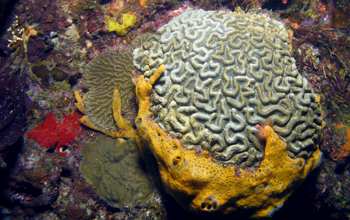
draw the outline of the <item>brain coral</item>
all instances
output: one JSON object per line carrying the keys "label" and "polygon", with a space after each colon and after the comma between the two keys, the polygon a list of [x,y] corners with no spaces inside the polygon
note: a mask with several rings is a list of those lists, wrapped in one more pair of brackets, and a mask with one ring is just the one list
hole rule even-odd
{"label": "brain coral", "polygon": [[149,180],[144,168],[144,164],[141,158],[139,149],[136,143],[135,139],[131,139],[125,140],[121,138],[114,139],[102,134],[98,134],[98,140],[90,143],[86,145],[82,148],[81,152],[84,157],[82,162],[80,165],[80,170],[85,179],[96,187],[99,195],[103,199],[111,206],[121,208],[129,205],[143,205],[153,198],[154,194],[153,187],[151,181]]}
{"label": "brain coral", "polygon": [[152,37],[133,53],[135,66],[144,72],[146,79],[150,78],[161,64],[165,65],[164,73],[154,85],[152,110],[156,116],[156,120],[160,127],[180,140],[183,147],[194,150],[198,153],[208,150],[217,163],[236,165],[243,167],[254,166],[259,166],[264,154],[264,146],[257,137],[257,124],[262,124],[268,119],[272,119],[274,130],[287,145],[288,154],[291,158],[310,157],[317,148],[322,129],[322,119],[319,105],[308,81],[299,74],[294,60],[291,56],[289,35],[282,23],[262,15],[247,13],[228,13],[221,11],[188,10],[157,31]]}
{"label": "brain coral", "polygon": [[106,130],[115,130],[117,126],[113,118],[112,105],[112,100],[114,88],[117,87],[120,92],[123,107],[127,106],[135,87],[132,80],[134,76],[132,71],[134,68],[132,60],[132,53],[135,48],[140,46],[143,41],[148,39],[151,34],[145,34],[139,36],[132,41],[132,45],[124,52],[116,52],[108,55],[101,59],[97,59],[91,62],[85,67],[86,77],[86,86],[90,88],[84,100],[85,112],[92,123]]}

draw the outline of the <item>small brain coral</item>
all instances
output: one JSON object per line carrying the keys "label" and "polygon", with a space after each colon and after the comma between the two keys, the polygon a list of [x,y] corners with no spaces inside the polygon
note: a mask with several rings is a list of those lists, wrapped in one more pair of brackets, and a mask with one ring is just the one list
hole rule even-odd
{"label": "small brain coral", "polygon": [[288,154],[291,158],[310,157],[317,147],[322,131],[322,120],[320,107],[316,97],[308,81],[299,74],[290,50],[290,42],[288,33],[282,23],[262,15],[247,13],[228,13],[221,11],[188,10],[161,28],[152,37],[133,53],[135,66],[144,72],[146,79],[150,78],[161,64],[165,65],[164,73],[154,85],[152,110],[156,116],[156,121],[160,127],[180,140],[183,147],[201,152],[208,151],[214,158],[216,162],[234,165],[238,165],[242,167],[259,166],[264,154],[264,147],[257,138],[257,124],[262,124],[267,120],[272,120],[274,124],[273,128],[287,145]]}
{"label": "small brain coral", "polygon": [[91,122],[95,125],[107,130],[114,131],[117,126],[113,118],[112,103],[113,93],[115,86],[119,90],[122,102],[122,106],[126,107],[135,88],[133,82],[133,74],[132,70],[134,69],[132,58],[132,53],[135,48],[140,46],[143,41],[148,39],[151,34],[145,34],[139,36],[132,41],[132,45],[124,52],[117,52],[107,55],[103,58],[92,61],[85,67],[86,77],[86,86],[90,89],[86,96],[83,103],[85,108],[85,112]]}
{"label": "small brain coral", "polygon": [[131,139],[125,140],[121,138],[114,139],[102,134],[98,134],[98,140],[92,142],[86,145],[82,148],[81,152],[84,157],[80,166],[80,170],[85,179],[96,187],[100,197],[112,206],[122,208],[126,206],[144,205],[154,197],[154,190],[152,184],[145,171],[143,162],[135,139]]}

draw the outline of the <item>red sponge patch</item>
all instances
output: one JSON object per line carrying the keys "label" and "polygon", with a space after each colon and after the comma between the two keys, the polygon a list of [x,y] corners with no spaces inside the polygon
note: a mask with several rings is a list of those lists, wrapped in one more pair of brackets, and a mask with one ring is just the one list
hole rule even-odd
{"label": "red sponge patch", "polygon": [[39,144],[43,147],[53,147],[57,142],[57,148],[61,148],[63,146],[73,142],[81,130],[80,120],[78,119],[79,114],[75,111],[72,115],[63,116],[63,120],[62,123],[58,123],[52,113],[48,113],[46,118],[43,124],[36,127],[33,131],[25,133],[28,138],[37,140]]}

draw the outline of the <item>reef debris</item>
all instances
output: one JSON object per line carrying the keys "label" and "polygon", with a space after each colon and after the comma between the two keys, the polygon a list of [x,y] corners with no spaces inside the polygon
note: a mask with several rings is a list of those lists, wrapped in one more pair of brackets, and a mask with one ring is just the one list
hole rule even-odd
{"label": "reef debris", "polygon": [[341,123],[335,127],[339,128],[337,129],[341,129],[345,128],[345,136],[346,140],[344,144],[338,149],[334,147],[331,152],[330,155],[331,158],[336,161],[341,160],[343,160],[349,155],[350,151],[350,128],[342,123]]}
{"label": "reef debris", "polygon": [[[321,30],[310,30],[303,28],[299,28],[294,30],[293,46],[295,51],[296,62],[300,72],[304,73],[310,80],[315,87],[316,90],[321,93],[321,97],[324,107],[326,107],[327,111],[333,111],[342,107],[348,108],[350,104],[349,93],[350,78],[349,71],[349,65],[350,57],[348,51],[350,48],[348,41],[347,36],[343,35],[339,35],[339,37],[334,36],[333,29],[325,28]],[[317,44],[317,47],[309,46]]]}
{"label": "reef debris", "polygon": [[62,81],[68,77],[68,74],[62,70],[56,67],[55,67],[50,70],[49,69],[46,65],[36,65],[32,67],[32,71],[37,77],[41,79],[40,83],[41,82],[44,86],[50,86],[50,84],[52,80],[57,81]]}
{"label": "reef debris", "polygon": [[[8,188],[5,190],[4,195],[10,202],[20,204],[20,206],[24,208],[29,215],[33,215],[35,212],[35,210],[40,210],[40,208],[50,205],[58,198],[59,192],[57,186],[57,182],[60,177],[60,171],[62,171],[58,169],[44,172],[37,170],[22,170],[20,169],[10,175],[10,178],[5,182],[8,184]],[[20,213],[15,214],[20,216]]]}

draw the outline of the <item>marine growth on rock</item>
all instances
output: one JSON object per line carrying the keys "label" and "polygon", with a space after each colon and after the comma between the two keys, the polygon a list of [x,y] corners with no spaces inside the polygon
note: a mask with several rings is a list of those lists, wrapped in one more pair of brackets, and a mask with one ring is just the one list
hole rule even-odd
{"label": "marine growth on rock", "polygon": [[[4,42],[0,42],[0,48],[7,48],[6,56],[0,56],[0,167],[4,168],[7,166],[3,159],[7,154],[12,145],[18,140],[22,133],[25,108],[26,104],[26,98],[24,88],[25,81],[24,77],[26,66],[28,62],[27,49],[27,45],[29,37],[34,34],[27,28],[18,26],[18,22],[16,19],[11,27],[7,30],[12,37],[12,39]],[[6,46],[5,43],[9,43]]]}
{"label": "marine growth on rock", "polygon": [[165,70],[163,74],[154,86],[152,110],[160,127],[180,140],[183,147],[200,152],[207,150],[214,157],[216,162],[246,167],[251,166],[259,166],[264,154],[264,146],[256,136],[256,124],[262,124],[268,119],[273,121],[273,128],[287,145],[288,155],[293,158],[302,157],[308,158],[315,150],[321,136],[322,126],[322,120],[320,108],[309,82],[299,74],[293,57],[291,56],[289,34],[282,23],[262,15],[250,13],[228,13],[221,11],[189,10],[177,17],[157,31],[152,37],[139,48],[134,51],[134,65],[142,71],[147,79],[152,76],[161,63],[165,65]]}

